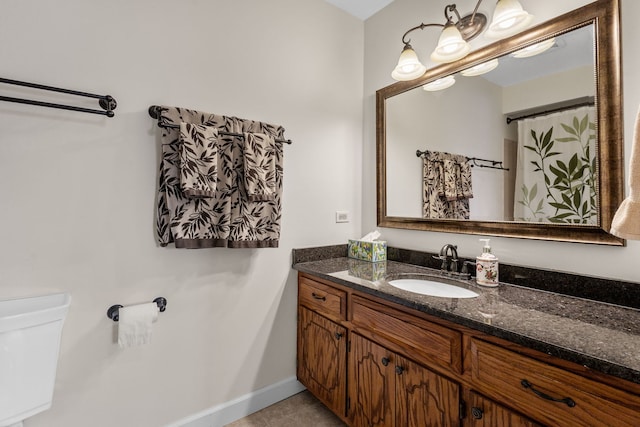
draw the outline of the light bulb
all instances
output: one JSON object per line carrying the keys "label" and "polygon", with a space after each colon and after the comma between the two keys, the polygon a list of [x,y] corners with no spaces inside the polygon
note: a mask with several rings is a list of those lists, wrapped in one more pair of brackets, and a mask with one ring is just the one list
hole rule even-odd
{"label": "light bulb", "polygon": [[400,81],[405,81],[412,80],[423,75],[426,70],[426,68],[419,60],[415,52],[409,44],[406,44],[401,54],[397,65],[391,74],[393,79]]}
{"label": "light bulb", "polygon": [[437,45],[430,57],[432,61],[440,63],[446,63],[453,62],[466,56],[470,50],[469,44],[463,39],[461,34],[457,27],[449,21],[445,26],[441,34]]}
{"label": "light bulb", "polygon": [[516,34],[528,26],[534,18],[524,10],[518,0],[499,0],[494,11],[493,17],[488,29],[485,34],[485,37],[495,39],[507,37]]}

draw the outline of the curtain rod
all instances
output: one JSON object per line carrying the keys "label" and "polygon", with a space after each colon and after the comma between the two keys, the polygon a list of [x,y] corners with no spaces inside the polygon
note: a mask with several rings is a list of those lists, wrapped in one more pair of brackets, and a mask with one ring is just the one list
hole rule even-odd
{"label": "curtain rod", "polygon": [[594,106],[596,102],[590,101],[580,103],[548,110],[524,115],[513,118],[507,117],[505,122],[510,125],[511,122],[533,117],[541,116],[557,112],[568,110],[585,106]]}
{"label": "curtain rod", "polygon": [[117,104],[114,98],[109,95],[99,95],[90,93],[55,87],[34,83],[26,82],[3,78],[0,78],[0,83],[27,87],[42,90],[62,93],[98,99],[99,105],[104,110],[99,110],[41,101],[19,98],[0,96],[0,101],[10,102],[60,109],[95,114],[104,115],[110,118],[114,116],[113,110],[116,108]]}
{"label": "curtain rod", "polygon": [[[482,168],[488,168],[509,171],[509,169],[502,166],[503,161],[498,161],[479,158],[475,157],[471,157],[463,156],[467,161],[471,161],[473,164],[470,166],[476,166]],[[430,151],[426,150],[424,151],[416,150],[416,156],[420,157],[424,155],[430,154]],[[490,163],[491,165],[484,164],[479,162]]]}
{"label": "curtain rod", "polygon": [[[159,106],[151,105],[148,110],[149,115],[153,118],[159,120],[160,119],[159,110]],[[229,136],[233,136],[241,138],[244,136],[240,133],[229,132],[223,131],[219,131],[219,135]],[[178,125],[174,125],[172,124],[168,125],[162,124],[158,121],[158,127],[165,128],[175,129],[179,129],[181,127]],[[292,144],[292,140],[287,140],[275,139],[275,142],[281,143]]]}

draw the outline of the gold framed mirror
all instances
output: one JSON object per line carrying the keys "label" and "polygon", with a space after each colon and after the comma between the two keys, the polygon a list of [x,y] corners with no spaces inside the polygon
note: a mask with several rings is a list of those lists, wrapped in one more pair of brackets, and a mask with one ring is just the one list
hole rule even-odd
{"label": "gold framed mirror", "polygon": [[[472,52],[461,60],[429,69],[416,80],[398,82],[376,92],[377,181],[377,222],[380,227],[600,244],[623,246],[625,241],[609,233],[612,219],[624,196],[624,174],[619,9],[618,0],[600,0],[555,18],[530,29]],[[431,174],[431,166],[444,161],[432,153],[451,154],[468,162],[473,191],[466,210],[456,215],[433,214],[428,208],[431,195],[424,176]],[[556,116],[556,111],[574,109],[565,123],[559,123],[557,133],[537,131],[522,125],[529,116]],[[542,43],[558,48],[536,56],[543,59],[519,64],[520,68],[509,69],[507,64],[527,48]],[[558,149],[572,139],[580,139],[584,130],[584,141],[591,139],[590,146],[583,144],[581,152],[562,160]],[[430,93],[423,86],[452,77],[458,82],[453,87]],[[481,64],[494,63],[498,59],[499,68],[481,76],[469,70]],[[535,82],[523,76],[534,69],[544,69],[544,75],[537,75]],[[590,63],[583,62],[562,64],[565,58],[574,57],[589,58]],[[552,213],[542,215],[542,198],[548,199]],[[531,175],[526,166],[538,174],[539,184],[527,183]],[[479,86],[500,90],[499,94],[486,94]],[[519,101],[540,98],[535,107]],[[522,157],[523,151],[536,153],[537,159]],[[571,89],[577,81],[586,81],[587,86]],[[591,104],[589,115],[581,109],[584,103]],[[521,89],[526,86],[535,89],[527,96]],[[522,76],[524,81],[514,83],[513,78]],[[554,85],[546,84],[550,78],[556,79]],[[499,82],[502,77],[512,79],[505,83]],[[559,48],[574,49],[571,54]],[[498,110],[492,111],[492,98]],[[549,166],[551,172],[540,171]]]}

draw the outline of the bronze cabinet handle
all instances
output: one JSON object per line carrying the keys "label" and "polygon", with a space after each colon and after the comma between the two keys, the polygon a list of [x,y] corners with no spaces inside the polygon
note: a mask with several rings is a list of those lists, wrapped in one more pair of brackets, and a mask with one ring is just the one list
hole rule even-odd
{"label": "bronze cabinet handle", "polygon": [[383,357],[381,361],[381,362],[384,366],[388,366],[389,362],[390,364],[390,359],[386,357]]}
{"label": "bronze cabinet handle", "polygon": [[317,300],[326,301],[326,296],[322,296],[315,293],[312,293],[312,297]]}
{"label": "bronze cabinet handle", "polygon": [[340,340],[344,335],[344,334],[339,332],[335,332],[335,336],[336,340]]}
{"label": "bronze cabinet handle", "polygon": [[576,405],[575,401],[569,397],[561,398],[555,398],[545,393],[535,389],[533,385],[526,379],[522,379],[521,384],[525,389],[529,389],[535,394],[539,397],[548,400],[555,402],[564,403],[569,407],[575,407]]}
{"label": "bronze cabinet handle", "polygon": [[471,413],[472,413],[473,418],[479,420],[483,418],[483,410],[480,408],[476,407],[472,407]]}
{"label": "bronze cabinet handle", "polygon": [[401,375],[404,371],[405,370],[402,366],[396,365],[395,370],[396,374]]}

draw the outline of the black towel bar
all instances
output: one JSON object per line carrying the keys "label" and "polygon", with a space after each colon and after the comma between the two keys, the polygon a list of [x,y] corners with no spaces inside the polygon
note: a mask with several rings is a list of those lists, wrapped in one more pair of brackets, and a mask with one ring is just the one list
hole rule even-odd
{"label": "black towel bar", "polygon": [[3,78],[0,78],[0,83],[20,86],[42,90],[98,99],[99,106],[105,111],[67,105],[27,99],[10,97],[4,96],[0,96],[0,101],[10,102],[59,109],[95,114],[104,115],[108,117],[114,117],[114,110],[117,105],[116,101],[111,95],[100,95],[44,85],[35,83],[26,82]]}
{"label": "black towel bar", "polygon": [[[155,105],[151,105],[148,110],[149,115],[153,118],[159,120],[160,119],[160,107]],[[164,128],[175,129],[179,129],[180,127],[179,125],[167,124],[163,124],[159,121],[158,122],[158,127]],[[220,131],[219,134],[226,136],[233,136],[242,138],[244,134],[231,132],[226,132]],[[281,143],[292,144],[292,140],[285,140],[275,139],[276,142]]]}
{"label": "black towel bar", "polygon": [[[116,322],[119,321],[119,309],[123,307],[121,304],[111,305],[107,311],[108,318]],[[164,312],[166,310],[167,300],[163,297],[156,297],[153,301],[158,307],[160,312]]]}

